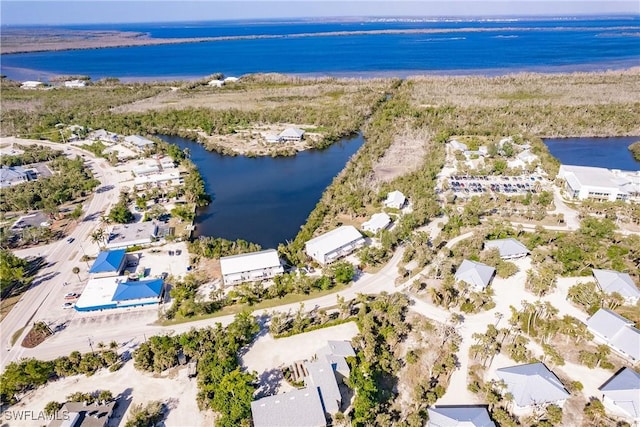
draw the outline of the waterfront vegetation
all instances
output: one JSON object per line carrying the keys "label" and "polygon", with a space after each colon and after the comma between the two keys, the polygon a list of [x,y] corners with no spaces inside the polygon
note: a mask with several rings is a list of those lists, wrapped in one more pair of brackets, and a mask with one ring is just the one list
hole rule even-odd
{"label": "waterfront vegetation", "polygon": [[631,152],[635,160],[640,161],[640,141],[638,141],[633,143],[627,148],[631,151]]}

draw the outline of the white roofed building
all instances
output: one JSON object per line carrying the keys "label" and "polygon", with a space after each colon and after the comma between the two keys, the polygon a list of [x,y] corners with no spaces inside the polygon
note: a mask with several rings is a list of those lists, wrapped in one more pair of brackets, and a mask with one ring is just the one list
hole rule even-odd
{"label": "white roofed building", "polygon": [[234,83],[240,80],[239,79],[239,78],[231,76],[224,78],[224,82],[227,83]]}
{"label": "white roofed building", "polygon": [[307,255],[322,265],[330,263],[341,257],[346,256],[365,244],[365,240],[358,230],[352,226],[342,226],[307,241],[305,245],[305,251]]}
{"label": "white roofed building", "polygon": [[261,251],[230,256],[220,258],[220,263],[224,284],[228,286],[251,281],[259,281],[271,278],[284,272],[284,270],[275,248]]}
{"label": "white roofed building", "polygon": [[588,199],[605,200],[609,201],[626,200],[630,197],[636,197],[640,192],[640,187],[634,178],[634,173],[625,173],[618,171],[614,171],[603,168],[568,165],[561,165],[557,176],[565,181],[564,188],[570,197],[581,200]]}
{"label": "white roofed building", "polygon": [[278,135],[283,141],[288,142],[298,142],[302,140],[304,136],[305,132],[304,130],[297,128],[291,127],[287,128]]}
{"label": "white roofed building", "polygon": [[508,238],[504,239],[489,240],[484,242],[484,249],[497,248],[502,259],[514,259],[523,257],[529,254],[529,251],[526,246],[517,240],[513,238]]}
{"label": "white roofed building", "polygon": [[82,80],[69,80],[71,81],[66,81],[64,82],[64,86],[68,88],[81,88],[86,87],[86,81]]}
{"label": "white roofed building", "polygon": [[640,374],[630,368],[626,367],[617,373],[598,389],[602,392],[603,397],[602,401],[606,410],[613,414],[624,418],[633,425],[640,425]]}
{"label": "white roofed building", "polygon": [[374,233],[378,233],[379,231],[388,227],[391,222],[391,218],[385,213],[377,213],[371,216],[370,221],[367,221],[362,224],[362,230],[367,231]]}
{"label": "white roofed building", "polygon": [[282,137],[278,134],[277,134],[270,132],[266,132],[262,134],[262,135],[268,143],[278,143],[283,142],[283,141]]}
{"label": "white roofed building", "polygon": [[214,79],[208,82],[208,86],[215,87],[222,87],[225,83],[225,81],[223,80],[218,79]]}
{"label": "white roofed building", "polygon": [[495,423],[490,418],[486,407],[482,406],[469,406],[461,405],[459,406],[442,406],[432,407],[427,409],[428,415],[428,420],[427,427],[495,427]]}
{"label": "white roofed building", "polygon": [[19,166],[2,166],[0,169],[0,188],[4,188],[23,183],[29,181],[31,176],[23,167]]}
{"label": "white roofed building", "polygon": [[126,248],[132,246],[143,245],[150,244],[157,236],[158,228],[156,224],[150,220],[146,222],[127,224],[119,224],[114,226],[111,231],[106,246],[109,249]]}
{"label": "white roofed building", "polygon": [[384,206],[391,208],[400,209],[405,205],[406,199],[405,195],[401,192],[396,190],[388,193],[386,200],[383,202]]}
{"label": "white roofed building", "polygon": [[124,141],[130,144],[135,148],[141,151],[148,147],[152,147],[156,144],[154,142],[148,139],[138,135],[125,136]]}
{"label": "white roofed building", "polygon": [[541,362],[496,369],[497,376],[506,384],[507,391],[513,396],[514,412],[524,412],[538,405],[554,404],[561,407],[570,395],[556,375],[552,372]]}
{"label": "white roofed building", "polygon": [[41,87],[45,84],[43,82],[37,81],[24,81],[23,83],[22,81],[21,88],[24,89],[36,89]]}
{"label": "white roofed building", "polygon": [[607,294],[618,293],[624,298],[626,303],[633,305],[637,303],[640,298],[640,291],[633,281],[630,275],[626,273],[618,272],[613,270],[597,269],[593,269],[592,273],[600,289]]}
{"label": "white roofed building", "polygon": [[138,165],[132,169],[132,171],[136,177],[154,174],[160,172],[160,166],[156,159],[148,159],[143,161]]}
{"label": "white roofed building", "polygon": [[482,263],[468,260],[465,259],[456,271],[455,276],[455,281],[462,281],[468,284],[474,288],[474,290],[479,291],[484,290],[491,282],[496,272],[495,268],[489,266]]}
{"label": "white roofed building", "polygon": [[606,344],[613,350],[619,354],[634,361],[640,361],[640,330],[634,327],[633,322],[607,309],[601,308],[588,319],[586,323],[588,330],[593,334],[596,341]]}
{"label": "white roofed building", "polygon": [[156,173],[148,175],[135,177],[134,180],[135,188],[139,190],[143,189],[149,185],[154,186],[160,187],[167,186],[177,186],[183,184],[183,178],[178,170],[171,171],[160,173]]}

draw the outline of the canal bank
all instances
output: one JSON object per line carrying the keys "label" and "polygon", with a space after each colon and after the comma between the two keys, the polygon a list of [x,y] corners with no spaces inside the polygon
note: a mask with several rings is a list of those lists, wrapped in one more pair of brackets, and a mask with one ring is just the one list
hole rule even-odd
{"label": "canal bank", "polygon": [[322,194],[364,142],[362,135],[358,134],[352,137],[344,138],[324,150],[308,150],[291,157],[266,157],[226,156],[207,150],[199,143],[180,137],[160,135],[160,138],[183,149],[188,148],[191,161],[196,165],[204,180],[207,193],[212,196],[212,203],[197,210],[194,237],[205,236],[220,237],[230,240],[242,239],[259,244],[264,247],[274,247],[294,238],[319,200]]}

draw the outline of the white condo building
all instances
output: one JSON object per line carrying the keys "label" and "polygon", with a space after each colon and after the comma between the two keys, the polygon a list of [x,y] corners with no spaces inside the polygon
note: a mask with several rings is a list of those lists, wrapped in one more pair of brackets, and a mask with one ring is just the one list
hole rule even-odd
{"label": "white condo building", "polygon": [[230,256],[220,258],[220,263],[224,284],[228,286],[250,281],[258,281],[270,278],[283,273],[284,271],[275,248],[261,251]]}
{"label": "white condo building", "polygon": [[330,263],[341,257],[349,254],[365,244],[365,240],[358,230],[352,226],[341,226],[331,231],[321,235],[306,242],[305,249],[307,255],[322,265]]}
{"label": "white condo building", "polygon": [[561,165],[557,176],[565,181],[565,189],[570,197],[581,200],[590,199],[613,201],[640,197],[640,172],[630,172],[593,167],[568,165]]}

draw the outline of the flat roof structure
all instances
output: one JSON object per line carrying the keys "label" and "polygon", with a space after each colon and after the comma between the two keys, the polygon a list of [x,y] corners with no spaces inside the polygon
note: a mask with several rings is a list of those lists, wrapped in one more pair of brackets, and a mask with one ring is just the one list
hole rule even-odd
{"label": "flat roof structure", "polygon": [[119,275],[126,263],[126,249],[118,249],[120,250],[106,251],[101,251],[92,265],[88,273],[97,274],[106,274]]}
{"label": "flat roof structure", "polygon": [[355,249],[364,245],[365,241],[359,231],[354,226],[342,226],[314,238],[306,242],[305,246],[305,250],[308,256],[309,256],[321,264],[326,264],[331,262],[354,251]]}
{"label": "flat roof structure", "polygon": [[523,244],[517,240],[513,238],[508,238],[504,239],[489,240],[484,242],[484,249],[497,248],[499,252],[502,259],[513,259],[523,257],[529,254],[528,248]]}
{"label": "flat roof structure", "polygon": [[147,147],[147,146],[151,146],[155,145],[155,142],[141,136],[137,135],[136,135],[125,136],[124,141],[129,143],[138,148],[139,149],[143,149]]}
{"label": "flat roof structure", "polygon": [[326,427],[327,424],[319,394],[317,389],[304,388],[286,393],[262,398],[251,403],[251,408],[254,427]]}
{"label": "flat roof structure", "polygon": [[471,406],[461,405],[459,406],[440,406],[428,408],[428,420],[427,427],[495,427],[495,423],[490,418],[487,408],[483,406]]}
{"label": "flat roof structure", "polygon": [[553,372],[548,369],[543,363],[538,362],[530,364],[520,365],[498,369],[496,371],[497,376],[506,383],[507,389],[512,395],[515,403],[518,407],[522,408],[537,404],[541,404],[563,402],[570,396],[562,383]]}
{"label": "flat roof structure", "polygon": [[124,248],[131,246],[149,244],[157,235],[157,225],[152,221],[138,223],[115,225],[112,229],[106,246],[111,249]]}
{"label": "flat roof structure", "polygon": [[221,271],[225,285],[230,285],[250,281],[255,281],[273,277],[284,272],[284,268],[281,264],[277,251],[273,249],[224,257],[220,258]]}
{"label": "flat roof structure", "polygon": [[75,305],[76,311],[91,311],[116,308],[155,304],[159,303],[164,287],[164,281],[161,279],[155,279],[135,281],[129,281],[126,276],[117,276],[115,277],[110,277],[90,279],[82,292]]}
{"label": "flat roof structure", "polygon": [[593,269],[592,273],[598,285],[602,291],[608,294],[616,292],[620,294],[628,303],[635,304],[640,298],[640,291],[633,281],[629,274],[612,270],[600,269]]}
{"label": "flat roof structure", "polygon": [[618,372],[599,388],[604,397],[603,402],[605,406],[614,409],[637,422],[640,421],[640,374],[629,368],[627,366]]}
{"label": "flat roof structure", "polygon": [[595,336],[608,345],[614,350],[635,361],[640,360],[640,330],[634,327],[634,323],[627,319],[610,310],[601,308],[588,319],[586,323],[588,328]]}
{"label": "flat roof structure", "polygon": [[384,213],[377,213],[373,215],[370,219],[362,224],[362,229],[369,232],[376,233],[385,228],[391,223],[391,219],[388,214]]}
{"label": "flat roof structure", "polygon": [[625,200],[630,196],[630,192],[638,194],[638,189],[635,185],[635,181],[628,175],[621,173],[615,173],[611,170],[603,168],[585,166],[569,165],[561,165],[559,170],[558,177],[565,179],[565,188],[573,198],[582,199],[580,200],[591,198],[612,201],[621,200]]}
{"label": "flat roof structure", "polygon": [[482,263],[464,259],[455,274],[455,281],[463,281],[478,290],[483,290],[490,284],[496,272],[495,268],[489,266]]}

